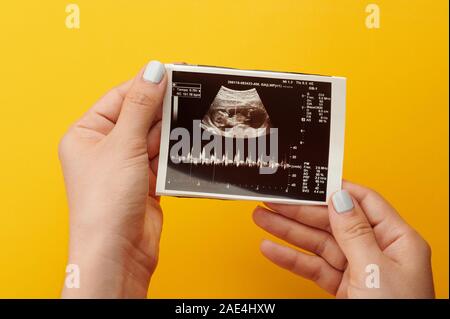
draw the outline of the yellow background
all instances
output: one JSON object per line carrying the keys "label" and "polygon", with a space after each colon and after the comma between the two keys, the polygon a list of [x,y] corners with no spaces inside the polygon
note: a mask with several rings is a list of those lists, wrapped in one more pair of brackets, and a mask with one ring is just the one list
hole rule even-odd
{"label": "yellow background", "polygon": [[[448,219],[448,1],[399,1],[321,0],[299,1],[190,1],[74,0],[81,8],[81,29],[72,31],[65,27],[65,7],[70,1],[30,1],[3,1],[0,5],[0,153],[0,297],[58,297],[63,280],[67,252],[68,214],[62,177],[57,157],[57,144],[67,127],[111,87],[130,77],[150,59],[237,67],[338,75],[348,77],[348,99],[344,172],[345,178],[378,189],[430,243],[433,250],[433,265],[437,297],[448,298],[449,244]],[[259,241],[267,235],[252,223],[251,212],[256,203],[248,202],[163,198],[165,218],[159,267],[153,277],[149,293],[151,297],[275,297],[312,298],[329,296],[315,285],[269,263],[259,252]],[[370,1],[379,4],[381,11],[381,29],[367,29],[365,7]]]}

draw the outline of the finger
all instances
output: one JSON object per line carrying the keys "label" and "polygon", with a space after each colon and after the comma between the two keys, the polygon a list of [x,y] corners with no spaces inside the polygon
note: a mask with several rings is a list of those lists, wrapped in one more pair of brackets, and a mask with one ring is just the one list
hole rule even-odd
{"label": "finger", "polygon": [[382,255],[381,251],[378,245],[372,228],[363,211],[356,200],[352,198],[349,192],[345,190],[341,190],[332,195],[331,201],[328,205],[330,222],[333,234],[338,244],[347,258],[349,265],[355,267],[362,274],[367,265],[373,263],[377,263],[378,258]]}
{"label": "finger", "polygon": [[132,81],[130,80],[112,89],[103,96],[94,104],[92,108],[88,110],[78,122],[77,125],[97,132],[103,135],[107,135],[114,127],[118,119],[124,98],[132,83]]}
{"label": "finger", "polygon": [[365,213],[369,222],[374,229],[376,238],[382,250],[402,236],[410,227],[401,217],[393,207],[380,195],[376,192],[368,188],[347,181],[343,181],[343,188],[349,191],[356,199]]}
{"label": "finger", "polygon": [[346,265],[346,259],[343,253],[330,233],[310,227],[269,211],[262,207],[257,207],[253,214],[253,218],[256,224],[268,232],[292,244],[322,257],[332,266],[337,269],[343,271]]}
{"label": "finger", "polygon": [[[159,199],[151,197],[147,197],[146,213],[145,226],[148,227],[150,233],[152,234],[147,242],[150,251],[155,253],[151,256],[155,258],[155,262],[153,267],[157,266],[162,227],[163,223],[163,215],[161,207],[159,204]],[[154,272],[155,268],[147,270],[152,272]]]}
{"label": "finger", "polygon": [[151,160],[150,159],[149,176],[149,191],[148,195],[153,198],[157,198],[159,202],[159,196],[156,195],[156,178],[158,167],[158,163],[159,157],[158,155]]}
{"label": "finger", "polygon": [[310,226],[324,230],[330,231],[328,212],[328,208],[324,206],[302,205],[292,205],[269,203],[265,202],[264,204],[277,213],[281,214],[289,218]]}
{"label": "finger", "polygon": [[343,188],[349,191],[356,199],[360,204],[366,214],[369,221],[371,225],[375,226],[386,219],[390,219],[391,223],[396,223],[397,225],[406,224],[404,220],[400,216],[394,208],[379,194],[373,190],[363,186],[352,183],[347,181],[343,181]]}
{"label": "finger", "polygon": [[313,281],[328,292],[334,295],[338,288],[342,277],[342,273],[332,267],[320,257],[309,255],[275,243],[265,239],[261,244],[261,250],[264,256],[277,265],[305,278]]}
{"label": "finger", "polygon": [[148,196],[153,197],[157,196],[156,195],[156,176],[152,171],[150,167],[149,170],[149,187]]}
{"label": "finger", "polygon": [[155,156],[159,154],[161,132],[161,129],[162,121],[158,121],[150,130],[147,140],[148,154],[149,159],[153,159]]}
{"label": "finger", "polygon": [[121,136],[128,138],[142,138],[147,136],[152,125],[158,120],[157,118],[160,114],[167,83],[167,77],[164,65],[157,61],[152,61],[136,76],[129,90],[124,99],[116,127]]}
{"label": "finger", "polygon": [[153,158],[150,162],[150,168],[155,177],[157,176],[158,167],[159,159],[159,155],[157,155],[157,156]]}

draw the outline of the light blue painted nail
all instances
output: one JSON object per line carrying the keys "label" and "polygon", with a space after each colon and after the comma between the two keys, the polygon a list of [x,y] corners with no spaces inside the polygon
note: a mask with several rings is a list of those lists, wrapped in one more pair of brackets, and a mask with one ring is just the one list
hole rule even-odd
{"label": "light blue painted nail", "polygon": [[343,190],[336,192],[332,197],[332,199],[333,205],[337,213],[344,213],[349,211],[353,209],[354,207],[352,199],[350,195],[347,190]]}
{"label": "light blue painted nail", "polygon": [[143,77],[144,80],[150,82],[157,84],[161,81],[163,77],[165,72],[165,68],[163,64],[161,62],[157,61],[151,61],[147,66],[144,72]]}

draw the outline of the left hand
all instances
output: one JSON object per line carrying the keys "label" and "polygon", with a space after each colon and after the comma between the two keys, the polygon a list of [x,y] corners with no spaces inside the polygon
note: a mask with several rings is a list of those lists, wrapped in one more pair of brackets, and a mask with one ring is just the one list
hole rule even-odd
{"label": "left hand", "polygon": [[80,288],[63,288],[63,298],[91,298],[146,297],[150,278],[157,264],[160,236],[162,228],[162,211],[158,200],[155,196],[155,187],[161,124],[161,111],[167,80],[163,64],[153,61],[133,79],[113,89],[102,98],[79,120],[70,128],[61,141],[59,151],[66,187],[70,213],[70,234],[69,263],[78,265],[80,272]]}

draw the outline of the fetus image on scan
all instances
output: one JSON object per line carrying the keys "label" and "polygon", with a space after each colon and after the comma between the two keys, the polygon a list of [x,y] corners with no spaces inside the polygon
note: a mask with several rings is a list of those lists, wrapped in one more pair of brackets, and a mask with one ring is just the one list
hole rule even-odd
{"label": "fetus image on scan", "polygon": [[202,120],[201,127],[209,132],[226,137],[243,138],[253,138],[268,134],[271,127],[269,116],[255,88],[247,90],[234,90],[221,86],[209,109]]}

